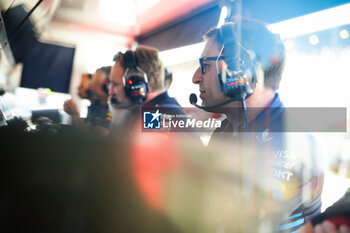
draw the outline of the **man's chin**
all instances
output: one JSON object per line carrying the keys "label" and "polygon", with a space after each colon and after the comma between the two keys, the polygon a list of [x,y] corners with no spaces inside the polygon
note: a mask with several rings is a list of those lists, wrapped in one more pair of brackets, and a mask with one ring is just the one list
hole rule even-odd
{"label": "man's chin", "polygon": [[120,101],[118,98],[114,97],[109,97],[109,101],[108,101],[111,105],[113,108],[118,109],[124,109],[129,110],[139,106],[138,104],[134,104],[130,101],[128,100]]}
{"label": "man's chin", "polygon": [[[205,111],[215,113],[222,113],[222,111],[221,107],[215,107],[217,108],[213,107],[215,108],[205,109],[204,109]],[[211,107],[217,105],[214,103],[209,103],[204,100],[203,99],[201,106],[205,108],[206,107]]]}
{"label": "man's chin", "polygon": [[240,103],[236,101],[232,102],[229,103],[221,106],[216,107],[214,106],[222,104],[226,101],[230,99],[228,98],[224,98],[226,99],[218,99],[215,101],[206,101],[205,98],[202,102],[201,106],[204,107],[213,107],[215,108],[205,109],[204,109],[205,111],[214,113],[225,114],[228,110],[229,109],[236,108],[240,108]]}

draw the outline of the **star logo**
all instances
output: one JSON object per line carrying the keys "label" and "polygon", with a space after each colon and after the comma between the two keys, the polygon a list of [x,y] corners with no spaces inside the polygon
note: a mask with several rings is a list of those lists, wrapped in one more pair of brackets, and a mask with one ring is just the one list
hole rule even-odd
{"label": "star logo", "polygon": [[160,118],[162,114],[158,111],[160,110],[158,108],[156,112],[146,112],[148,111],[143,112],[143,128],[146,129],[160,129],[161,125],[161,123]]}
{"label": "star logo", "polygon": [[160,115],[161,117],[161,113],[159,113],[159,109],[156,109],[158,110],[154,113],[151,113],[151,114],[153,117],[151,121],[152,122],[158,118]]}

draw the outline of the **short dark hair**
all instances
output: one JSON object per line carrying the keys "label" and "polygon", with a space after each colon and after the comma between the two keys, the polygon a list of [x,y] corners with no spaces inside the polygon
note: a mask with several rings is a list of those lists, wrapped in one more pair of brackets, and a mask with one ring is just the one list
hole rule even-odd
{"label": "short dark hair", "polygon": [[[241,39],[240,44],[246,49],[253,52],[256,58],[260,60],[262,64],[262,68],[264,73],[264,86],[272,89],[276,91],[279,87],[285,62],[285,49],[282,41],[279,35],[273,33],[268,29],[267,24],[256,20],[244,18],[234,19],[226,24],[241,24]],[[213,28],[206,33],[203,37],[206,41],[211,38],[217,43],[219,50],[223,45],[222,39],[220,33],[220,28]],[[224,50],[225,53],[225,47]]]}
{"label": "short dark hair", "polygon": [[[163,90],[164,86],[164,66],[162,62],[159,57],[159,51],[155,48],[143,45],[139,45],[135,50],[135,54],[138,64],[139,68],[145,72],[147,76],[148,80],[148,84],[151,91],[156,91]],[[120,52],[114,57],[114,61],[119,62],[123,68],[125,67],[123,53]]]}
{"label": "short dark hair", "polygon": [[98,71],[100,71],[106,74],[106,78],[109,79],[110,79],[111,70],[111,66],[104,66],[98,69]]}
{"label": "short dark hair", "polygon": [[171,70],[169,68],[165,68],[165,77],[164,86],[165,90],[168,90],[170,86],[171,85],[173,80],[173,76]]}

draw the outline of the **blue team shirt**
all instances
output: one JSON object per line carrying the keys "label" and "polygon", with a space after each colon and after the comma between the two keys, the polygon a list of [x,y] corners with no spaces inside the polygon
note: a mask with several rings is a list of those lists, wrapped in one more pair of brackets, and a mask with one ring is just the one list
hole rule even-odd
{"label": "blue team shirt", "polygon": [[[284,107],[277,92],[269,107],[265,109],[242,130],[244,132],[237,134],[233,134],[233,126],[226,120],[223,121],[221,127],[215,130],[210,141],[209,146],[217,140],[229,140],[229,143],[238,141],[244,148],[248,148],[251,154],[252,150],[255,158],[255,163],[262,166],[255,166],[254,169],[263,170],[265,166],[269,166],[271,178],[279,181],[292,192],[297,193],[292,197],[285,198],[285,191],[277,189],[273,191],[274,199],[282,203],[285,202],[288,207],[285,211],[285,215],[279,225],[275,228],[275,232],[295,232],[306,222],[310,220],[320,213],[321,205],[321,200],[320,195],[323,184],[323,176],[322,169],[318,167],[319,161],[319,156],[314,138],[310,135],[305,133],[299,134],[288,133],[283,131],[284,125]],[[300,150],[300,143],[290,143],[295,141],[301,141],[303,145]],[[296,188],[294,184],[299,184]],[[228,133],[232,132],[230,137]],[[307,147],[307,150],[302,148]]]}

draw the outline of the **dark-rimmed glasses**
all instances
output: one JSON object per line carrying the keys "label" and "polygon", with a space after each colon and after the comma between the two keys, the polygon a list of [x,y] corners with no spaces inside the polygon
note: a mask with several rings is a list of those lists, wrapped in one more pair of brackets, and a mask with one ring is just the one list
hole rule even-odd
{"label": "dark-rimmed glasses", "polygon": [[204,75],[204,65],[206,65],[202,62],[207,61],[215,61],[219,60],[224,59],[224,56],[218,56],[216,57],[203,57],[199,58],[199,62],[202,75],[203,73]]}

